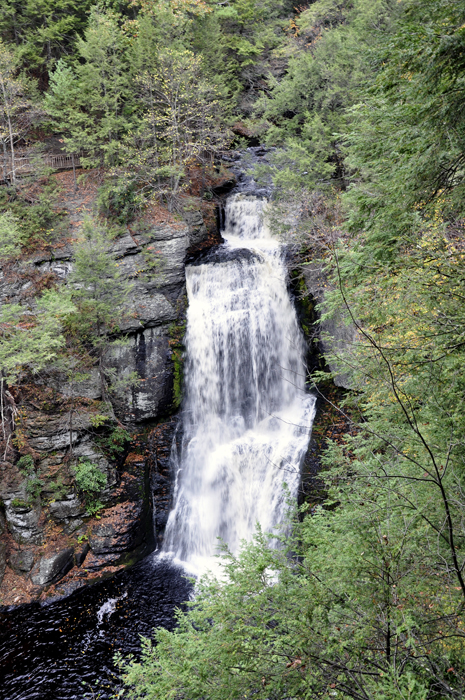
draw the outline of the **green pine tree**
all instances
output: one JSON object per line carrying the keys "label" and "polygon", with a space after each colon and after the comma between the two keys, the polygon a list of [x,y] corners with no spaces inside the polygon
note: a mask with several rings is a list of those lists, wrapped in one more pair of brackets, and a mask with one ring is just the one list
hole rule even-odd
{"label": "green pine tree", "polygon": [[[85,349],[98,370],[102,400],[108,403],[113,385],[116,385],[116,378],[109,364],[109,355],[113,346],[124,341],[121,337],[120,325],[127,311],[128,299],[133,284],[124,277],[111,251],[111,242],[104,227],[97,220],[88,219],[84,222],[82,238],[74,245],[74,268],[69,280],[71,295],[76,311],[67,318],[67,329],[77,346],[76,358]],[[128,380],[132,384],[134,379],[131,375]],[[86,360],[86,370],[89,364]]]}
{"label": "green pine tree", "polygon": [[89,10],[92,4],[90,0],[79,2],[72,0],[3,0],[0,9],[0,36],[10,47],[14,47],[19,66],[27,71],[30,76],[40,79],[42,87],[46,86],[48,73],[60,57],[71,54],[75,47],[76,40],[86,26]]}
{"label": "green pine tree", "polygon": [[55,127],[65,134],[64,139],[67,151],[73,154],[82,153],[81,162],[90,167],[117,164],[120,141],[131,126],[131,70],[127,54],[128,40],[118,23],[118,16],[111,12],[104,12],[97,7],[91,11],[85,37],[77,41],[77,53],[80,60],[72,70],[61,60],[50,78],[50,89],[45,98],[45,107],[54,120]]}

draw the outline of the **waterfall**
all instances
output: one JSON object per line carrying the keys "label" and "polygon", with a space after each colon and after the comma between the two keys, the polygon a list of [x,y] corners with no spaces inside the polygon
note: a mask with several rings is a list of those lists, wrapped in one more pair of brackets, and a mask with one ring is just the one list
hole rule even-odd
{"label": "waterfall", "polygon": [[270,234],[263,217],[266,201],[239,193],[228,198],[225,214],[224,244],[186,269],[188,301],[186,341],[185,386],[186,394],[182,418],[183,436],[179,452],[172,455],[176,476],[174,505],[168,520],[163,551],[196,574],[215,567],[214,556],[220,536],[234,553],[243,539],[251,540],[258,521],[263,530],[269,531],[283,520],[287,506],[285,482],[292,496],[297,496],[301,464],[308,445],[314,413],[315,398],[304,392],[304,342],[286,286],[286,272],[280,245]]}

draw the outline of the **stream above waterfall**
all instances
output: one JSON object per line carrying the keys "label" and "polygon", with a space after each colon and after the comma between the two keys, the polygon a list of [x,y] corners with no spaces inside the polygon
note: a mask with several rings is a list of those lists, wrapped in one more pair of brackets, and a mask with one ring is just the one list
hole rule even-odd
{"label": "stream above waterfall", "polygon": [[173,610],[189,597],[192,587],[185,575],[217,568],[216,554],[220,537],[233,552],[238,552],[241,540],[251,540],[258,522],[265,532],[284,522],[289,496],[296,498],[300,480],[301,464],[307,450],[315,409],[315,398],[305,392],[304,342],[287,288],[287,273],[280,244],[273,238],[266,224],[266,199],[238,192],[227,199],[223,236],[226,241],[185,268],[189,303],[187,318],[185,372],[185,398],[181,415],[181,441],[174,441],[171,459],[176,481],[173,507],[167,524],[163,548],[136,565],[60,601],[46,605],[35,604],[0,612],[0,700],[81,700],[92,695],[92,686],[101,699],[110,698],[115,686],[114,652],[137,654],[140,647],[139,634],[150,636],[153,626],[173,627]]}

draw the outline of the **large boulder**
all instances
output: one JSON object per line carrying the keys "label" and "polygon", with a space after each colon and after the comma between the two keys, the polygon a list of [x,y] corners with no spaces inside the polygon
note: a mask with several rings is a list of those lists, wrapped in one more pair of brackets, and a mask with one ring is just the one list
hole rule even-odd
{"label": "large boulder", "polygon": [[65,526],[63,531],[70,535],[73,532],[83,524],[83,520],[81,518],[85,512],[85,508],[78,499],[71,496],[66,500],[55,501],[49,505],[49,513],[52,519]]}
{"label": "large boulder", "polygon": [[89,539],[90,551],[88,551],[81,566],[88,571],[97,571],[106,567],[118,565],[126,553],[133,552],[142,542],[145,536],[144,517],[144,505],[142,500],[126,501],[106,510],[99,521],[93,524]]}
{"label": "large boulder", "polygon": [[41,513],[40,507],[19,502],[14,499],[11,501],[5,501],[5,511],[8,528],[15,542],[22,544],[26,543],[33,544],[43,544],[43,531],[39,524]]}
{"label": "large boulder", "polygon": [[32,571],[31,578],[33,583],[40,586],[45,586],[59,581],[74,565],[74,550],[71,546],[52,555],[41,558]]}
{"label": "large boulder", "polygon": [[87,571],[94,572],[106,567],[118,565],[122,557],[122,553],[116,552],[105,554],[95,554],[91,551],[89,551],[82,566]]}
{"label": "large boulder", "polygon": [[83,563],[90,549],[88,542],[84,542],[76,549],[75,554],[75,562],[77,567],[80,567]]}
{"label": "large boulder", "polygon": [[141,527],[142,502],[123,502],[107,510],[101,520],[93,526],[91,534],[89,538],[89,543],[93,553],[98,555],[114,553],[121,553],[132,550],[142,541],[143,535]]}
{"label": "large boulder", "polygon": [[34,562],[34,552],[31,550],[17,550],[10,554],[8,563],[11,569],[16,573],[20,575],[26,574],[30,572],[33,566]]}
{"label": "large boulder", "polygon": [[208,234],[201,211],[197,209],[186,209],[183,213],[183,217],[188,226],[188,230],[189,246],[199,246],[208,236]]}
{"label": "large boulder", "polygon": [[74,498],[62,501],[57,501],[50,504],[49,509],[50,514],[53,519],[59,522],[63,521],[68,523],[70,519],[77,518],[84,514],[85,510],[80,501]]}

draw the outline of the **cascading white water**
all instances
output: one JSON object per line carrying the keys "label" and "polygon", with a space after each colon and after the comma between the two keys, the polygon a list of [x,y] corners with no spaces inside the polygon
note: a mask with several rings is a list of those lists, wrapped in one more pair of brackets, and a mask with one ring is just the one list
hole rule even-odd
{"label": "cascading white water", "polygon": [[177,472],[174,506],[167,523],[163,553],[173,557],[195,573],[214,568],[219,536],[235,553],[242,539],[251,540],[258,521],[264,530],[270,530],[283,520],[287,505],[284,482],[293,496],[297,495],[301,463],[309,442],[315,401],[304,389],[303,340],[286,287],[286,273],[279,244],[272,238],[263,218],[265,201],[244,195],[234,195],[227,201],[223,236],[226,242],[204,262],[186,267],[188,299],[186,346],[186,398],[183,416],[183,437],[179,455],[172,454]]}

